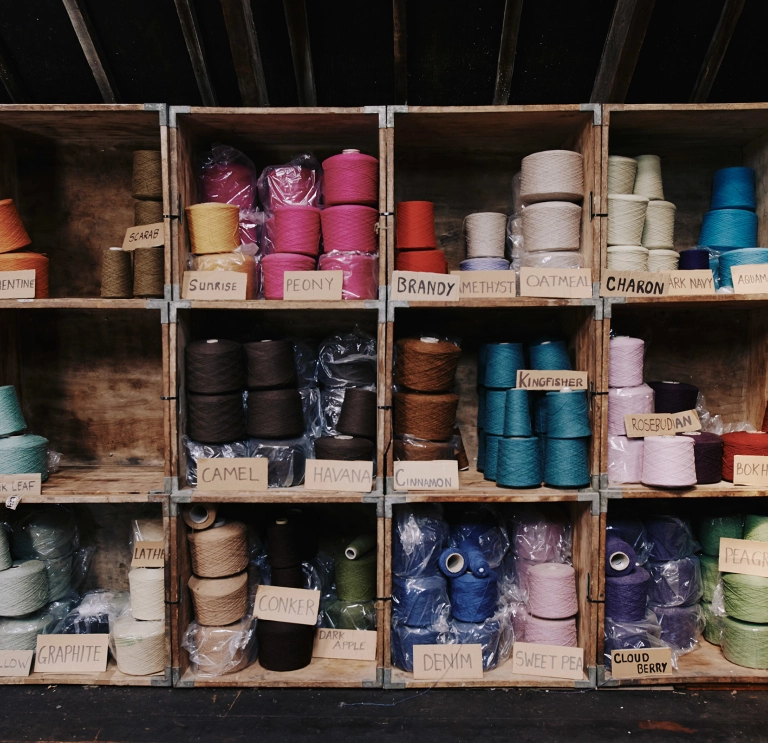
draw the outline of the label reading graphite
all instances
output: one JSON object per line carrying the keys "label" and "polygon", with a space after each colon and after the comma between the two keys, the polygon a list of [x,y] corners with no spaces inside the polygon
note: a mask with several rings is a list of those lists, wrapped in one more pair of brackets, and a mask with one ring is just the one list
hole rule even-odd
{"label": "label reading graphite", "polygon": [[313,626],[317,623],[321,591],[273,586],[258,585],[254,608],[254,618]]}
{"label": "label reading graphite", "polygon": [[672,436],[678,433],[697,431],[701,430],[701,424],[697,413],[694,409],[673,414],[625,414],[625,425],[628,437],[633,438],[656,436]]}
{"label": "label reading graphite", "polygon": [[591,271],[587,269],[550,269],[544,268],[522,267],[520,271],[520,296],[555,298],[592,298],[592,290]]}
{"label": "label reading graphite", "polygon": [[377,639],[377,631],[329,629],[319,628],[316,633],[313,651],[313,657],[370,661],[376,661]]}
{"label": "label reading graphite", "polygon": [[232,271],[185,271],[183,279],[182,298],[190,300],[246,300],[248,274]]}
{"label": "label reading graphite", "polygon": [[163,568],[165,564],[165,546],[163,542],[147,541],[136,541],[134,544],[131,566],[135,568],[141,567],[146,568]]}
{"label": "label reading graphite", "polygon": [[437,681],[442,680],[483,679],[482,646],[479,644],[467,644],[465,645],[413,645],[413,675],[415,680]]}
{"label": "label reading graphite", "polygon": [[160,222],[128,228],[126,231],[122,248],[125,250],[133,250],[137,248],[159,247],[164,245],[165,236],[164,223]]}
{"label": "label reading graphite", "polygon": [[342,299],[343,277],[343,270],[333,271],[285,271],[284,276],[284,300],[324,300],[336,301]]}
{"label": "label reading graphite", "polygon": [[720,572],[738,573],[749,575],[768,577],[768,543],[757,541],[720,537],[719,568]]}
{"label": "label reading graphite", "polygon": [[731,268],[731,272],[735,294],[758,294],[768,293],[768,265],[746,265],[744,266],[735,266]]}
{"label": "label reading graphite", "polygon": [[34,651],[30,650],[4,650],[0,652],[0,676],[8,677],[15,676],[29,676],[32,668],[32,662]]}
{"label": "label reading graphite", "polygon": [[9,271],[0,271],[0,299],[11,299],[34,298],[35,294],[36,272],[33,268],[29,270]]}
{"label": "label reading graphite", "polygon": [[641,678],[674,675],[674,669],[672,665],[671,648],[664,648],[616,650],[611,651],[612,666],[611,675],[615,678]]}
{"label": "label reading graphite", "polygon": [[714,279],[711,269],[700,269],[698,270],[680,270],[672,271],[667,274],[668,278],[666,296],[682,296],[715,295]]}
{"label": "label reading graphite", "polygon": [[91,634],[89,635],[38,635],[36,648],[35,673],[100,673],[106,671],[108,656],[109,634]]}
{"label": "label reading graphite", "polygon": [[768,485],[768,456],[734,455],[733,483],[736,485],[753,485],[764,486]]}
{"label": "label reading graphite", "polygon": [[226,458],[198,459],[198,479],[197,490],[202,492],[219,491],[263,491],[268,489],[268,459],[264,457],[253,458]]}
{"label": "label reading graphite", "polygon": [[413,302],[422,301],[436,301],[459,302],[459,277],[455,275],[422,272],[394,271],[393,275],[391,299]]}
{"label": "label reading graphite", "polygon": [[373,465],[372,461],[357,461],[323,460],[310,459],[306,461],[305,480],[305,489],[333,491],[370,492],[372,488],[372,481]]}
{"label": "label reading graphite", "polygon": [[394,463],[394,484],[397,491],[442,490],[459,490],[458,462],[454,460],[435,460],[433,461],[406,461]]}
{"label": "label reading graphite", "polygon": [[14,475],[0,475],[0,497],[7,499],[13,497],[21,497],[27,495],[41,495],[41,473],[34,474]]}
{"label": "label reading graphite", "polygon": [[459,295],[462,300],[471,299],[490,298],[503,299],[516,297],[516,275],[514,271],[504,270],[490,271],[465,271],[451,272],[451,275],[459,276],[460,286]]}
{"label": "label reading graphite", "polygon": [[523,675],[538,676],[579,680],[584,677],[583,664],[583,648],[576,648],[515,642],[512,653],[513,659],[512,672]]}
{"label": "label reading graphite", "polygon": [[535,390],[554,391],[566,388],[577,390],[588,390],[588,372],[561,370],[542,371],[534,370],[517,370],[516,386],[521,389]]}

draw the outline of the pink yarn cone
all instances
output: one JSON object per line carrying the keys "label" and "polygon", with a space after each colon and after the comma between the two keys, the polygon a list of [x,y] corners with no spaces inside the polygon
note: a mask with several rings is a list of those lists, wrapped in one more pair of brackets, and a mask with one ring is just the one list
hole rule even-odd
{"label": "pink yarn cone", "polygon": [[572,566],[561,563],[542,563],[531,567],[528,577],[529,605],[529,611],[538,618],[561,619],[573,616],[578,612],[578,603],[576,589],[576,573]]}
{"label": "pink yarn cone", "polygon": [[688,487],[695,486],[697,482],[695,468],[694,443],[693,438],[682,436],[651,436],[644,439],[642,480],[643,484],[665,488],[674,487]]}
{"label": "pink yarn cone", "polygon": [[278,253],[293,253],[316,257],[319,253],[320,229],[320,210],[310,206],[278,206],[275,210],[274,222],[275,248]]}
{"label": "pink yarn cone", "polygon": [[378,184],[379,164],[376,158],[361,153],[357,150],[350,149],[329,158],[323,162],[324,176],[324,199],[326,207],[341,204],[361,204],[375,207],[378,203]]}
{"label": "pink yarn cone", "polygon": [[378,219],[378,213],[376,209],[369,207],[357,205],[341,205],[324,209],[321,215],[324,247],[325,252],[338,251],[353,251],[371,253],[376,252],[378,239],[375,229]]}
{"label": "pink yarn cone", "polygon": [[265,299],[284,299],[284,272],[289,271],[308,271],[315,270],[316,265],[315,258],[292,253],[276,253],[262,257],[262,264]]}
{"label": "pink yarn cone", "polygon": [[319,260],[319,267],[320,271],[340,270],[344,272],[343,279],[342,298],[346,300],[355,299],[376,299],[378,295],[378,254],[336,251],[321,256]]}
{"label": "pink yarn cone", "polygon": [[644,340],[625,336],[618,336],[610,339],[609,354],[609,387],[634,387],[643,384]]}
{"label": "pink yarn cone", "polygon": [[252,209],[254,205],[256,192],[256,173],[246,165],[238,163],[214,164],[204,168],[201,173],[200,179],[203,191],[203,201],[233,204],[242,209]]}
{"label": "pink yarn cone", "polygon": [[609,484],[636,483],[641,482],[643,463],[644,439],[640,438],[631,439],[625,436],[617,435],[608,435],[608,472]]}
{"label": "pink yarn cone", "polygon": [[647,385],[643,384],[635,387],[609,388],[608,397],[608,433],[614,435],[626,435],[625,414],[648,414],[654,412],[654,391]]}
{"label": "pink yarn cone", "polygon": [[567,647],[577,647],[577,634],[575,617],[554,620],[539,618],[535,616],[529,615],[525,624],[525,641],[529,643],[553,645]]}

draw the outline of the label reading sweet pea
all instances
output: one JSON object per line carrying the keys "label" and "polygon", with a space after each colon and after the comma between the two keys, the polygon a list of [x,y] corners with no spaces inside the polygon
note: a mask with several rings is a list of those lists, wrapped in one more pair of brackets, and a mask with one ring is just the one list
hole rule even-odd
{"label": "label reading sweet pea", "polygon": [[479,680],[483,678],[482,648],[481,644],[451,645],[413,645],[413,671],[414,679],[431,681],[472,679]]}
{"label": "label reading sweet pea", "polygon": [[336,301],[342,299],[343,277],[343,270],[334,271],[285,271],[284,276],[284,300],[317,300]]}
{"label": "label reading sweet pea", "polygon": [[487,298],[516,298],[516,275],[514,271],[506,270],[489,270],[487,271],[452,271],[451,275],[458,276],[460,283],[459,295],[461,300]]}
{"label": "label reading sweet pea", "polygon": [[737,485],[755,485],[764,486],[768,485],[768,457],[764,456],[740,455],[734,455],[734,462],[733,483]]}
{"label": "label reading sweet pea", "polygon": [[259,619],[314,626],[317,621],[320,599],[320,591],[264,585],[258,585],[254,608],[254,617]]}
{"label": "label reading sweet pea", "polygon": [[719,568],[720,572],[737,573],[756,576],[768,577],[768,543],[757,541],[720,537]]}
{"label": "label reading sweet pea", "polygon": [[335,491],[370,492],[372,488],[372,481],[373,465],[372,461],[357,461],[323,460],[310,459],[306,461],[305,480],[305,489]]}
{"label": "label reading sweet pea", "polygon": [[521,389],[534,390],[554,391],[566,388],[576,390],[586,390],[588,386],[588,372],[561,370],[540,371],[536,370],[517,370],[516,386]]}
{"label": "label reading sweet pea", "polygon": [[396,491],[425,490],[459,490],[458,462],[454,460],[435,460],[433,461],[406,461],[394,463],[394,485]]}
{"label": "label reading sweet pea", "polygon": [[312,657],[372,661],[376,661],[377,639],[377,631],[331,629],[319,628],[316,633]]}
{"label": "label reading sweet pea", "polygon": [[657,436],[671,436],[681,433],[701,430],[701,424],[697,413],[694,409],[673,414],[660,413],[656,414],[625,414],[625,423],[627,437],[634,438]]}
{"label": "label reading sweet pea", "polygon": [[673,675],[674,671],[671,655],[671,647],[660,648],[617,650],[611,651],[612,668],[611,675],[615,678],[640,678]]}
{"label": "label reading sweet pea", "polygon": [[396,271],[393,273],[391,299],[411,302],[420,301],[438,301],[459,302],[459,276],[453,275],[422,272]]}
{"label": "label reading sweet pea", "polygon": [[185,271],[183,279],[182,298],[190,300],[246,300],[248,274],[233,271]]}
{"label": "label reading sweet pea", "polygon": [[552,298],[592,298],[592,290],[591,271],[587,269],[550,269],[544,268],[522,267],[520,271],[520,296]]}
{"label": "label reading sweet pea", "polygon": [[35,298],[36,271],[33,268],[28,270],[10,271],[4,271],[0,272],[0,299],[10,299]]}
{"label": "label reading sweet pea", "polygon": [[30,650],[4,650],[0,652],[0,676],[10,677],[13,676],[20,676],[24,677],[29,676],[32,668],[32,660],[34,651]]}
{"label": "label reading sweet pea", "polygon": [[7,499],[13,497],[21,497],[27,495],[41,495],[41,473],[34,474],[14,475],[0,475],[0,497]]}
{"label": "label reading sweet pea", "polygon": [[576,648],[515,642],[513,646],[512,657],[513,661],[512,672],[516,674],[581,680],[584,676],[583,665],[583,648]]}
{"label": "label reading sweet pea", "polygon": [[746,265],[744,266],[735,266],[731,268],[731,272],[734,290],[735,294],[747,294],[768,293],[768,265]]}

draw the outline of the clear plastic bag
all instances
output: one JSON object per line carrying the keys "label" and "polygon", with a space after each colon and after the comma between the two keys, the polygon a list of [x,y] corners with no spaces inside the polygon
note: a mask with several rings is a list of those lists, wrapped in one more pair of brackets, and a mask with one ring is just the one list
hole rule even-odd
{"label": "clear plastic bag", "polygon": [[392,569],[393,575],[401,577],[411,577],[437,574],[439,557],[443,549],[448,546],[449,530],[447,523],[443,519],[443,509],[439,504],[416,504],[399,507],[396,511],[393,527],[393,552]]}
{"label": "clear plastic bag", "polygon": [[299,389],[316,387],[318,383],[318,350],[316,344],[310,341],[298,339],[293,341],[295,366],[297,371],[298,383]]}
{"label": "clear plastic bag", "polygon": [[242,273],[247,276],[246,287],[246,300],[255,299],[258,295],[260,284],[261,268],[260,263],[256,256],[246,252],[238,251],[227,253],[192,255],[192,271],[224,271]]}
{"label": "clear plastic bag", "polygon": [[70,554],[78,545],[78,533],[73,513],[68,507],[57,505],[37,509],[27,514],[12,526],[12,552],[15,559],[41,558],[46,559],[60,558]]}
{"label": "clear plastic bag", "polygon": [[342,291],[342,300],[369,300],[378,298],[378,282],[379,258],[377,253],[368,253],[356,251],[334,251],[321,255],[318,262],[319,271],[341,270],[343,274]]}
{"label": "clear plastic bag", "polygon": [[259,249],[253,255],[263,255],[262,247],[264,226],[266,219],[264,212],[257,208],[252,209],[241,209],[239,216],[239,241],[241,246],[254,245]]}
{"label": "clear plastic bag", "polygon": [[495,570],[501,563],[510,546],[510,542],[506,528],[495,510],[489,506],[482,506],[466,510],[458,521],[452,524],[450,534],[451,546],[459,548],[466,540],[479,548],[491,568]]}
{"label": "clear plastic bag", "polygon": [[449,638],[450,644],[480,644],[482,649],[483,670],[488,671],[496,667],[500,661],[500,649],[502,638],[502,623],[499,617],[495,616],[487,619],[481,623],[470,623],[453,620],[450,627]]}
{"label": "clear plastic bag", "polygon": [[651,576],[652,581],[649,590],[649,604],[665,607],[689,606],[699,601],[703,594],[703,586],[699,559],[694,555],[675,560],[660,562],[650,561],[646,567]]}
{"label": "clear plastic bag", "polygon": [[637,483],[641,482],[643,458],[644,438],[631,438],[621,435],[608,435],[608,476],[610,484]]}
{"label": "clear plastic bag", "polygon": [[102,589],[86,592],[79,604],[68,613],[53,629],[52,634],[109,634],[109,617],[116,618],[127,610],[129,603],[129,591],[117,591]]}
{"label": "clear plastic bag", "polygon": [[273,440],[249,438],[247,441],[249,457],[265,457],[269,459],[268,472],[269,488],[290,487],[302,484],[305,472],[306,460],[314,457],[314,449],[311,439],[306,435],[295,439],[285,440]]}
{"label": "clear plastic bag", "polygon": [[621,517],[615,517],[609,516],[606,528],[607,535],[612,532],[621,539],[631,545],[636,555],[636,565],[639,566],[645,565],[648,561],[652,545],[649,539],[643,523],[639,518],[633,516]]}
{"label": "clear plastic bag", "polygon": [[328,628],[356,630],[375,630],[377,617],[375,603],[374,601],[359,602],[335,600],[328,602],[324,609],[324,620],[321,626]]}
{"label": "clear plastic bag", "polygon": [[[605,667],[610,670],[612,666],[612,650],[638,650],[668,647],[661,639],[662,629],[656,616],[652,611],[648,611],[644,620],[639,622],[617,621],[609,617],[605,617],[604,632],[605,637],[604,652]],[[672,665],[676,668],[675,658]]]}
{"label": "clear plastic bag", "polygon": [[49,475],[55,473],[59,470],[62,454],[59,452],[54,451],[49,449],[47,452],[47,469]]}
{"label": "clear plastic bag", "polygon": [[702,604],[705,625],[703,630],[704,638],[709,642],[716,645],[721,645],[724,625],[723,619],[726,615],[722,580],[720,580],[714,590],[711,604],[704,602]]}
{"label": "clear plastic bag", "polygon": [[661,561],[675,560],[692,555],[699,550],[700,546],[693,537],[691,527],[687,520],[672,515],[654,515],[643,519],[648,538],[651,543],[650,560]]}
{"label": "clear plastic bag", "polygon": [[318,357],[318,382],[328,387],[343,387],[350,386],[375,388],[377,376],[377,365],[376,342],[374,337],[358,328],[352,332],[339,334],[326,338],[320,345]]}
{"label": "clear plastic bag", "polygon": [[0,618],[0,651],[13,650],[36,650],[37,636],[41,634],[49,634],[55,622],[55,618],[46,607],[40,611],[24,617],[14,618]]}
{"label": "clear plastic bag", "polygon": [[188,486],[197,487],[197,461],[201,458],[244,458],[250,456],[247,441],[238,441],[219,445],[198,443],[183,435],[182,441],[187,453],[187,466],[186,479]]}
{"label": "clear plastic bag", "polygon": [[526,267],[547,268],[560,268],[575,269],[584,267],[584,261],[582,256],[579,252],[569,251],[563,251],[559,252],[544,252],[526,253],[521,264]]}
{"label": "clear plastic bag", "polygon": [[252,210],[255,205],[257,177],[255,167],[250,159],[237,149],[220,143],[215,143],[210,151],[206,152],[201,156],[198,174],[200,182],[202,201],[224,203],[237,205],[241,210]]}
{"label": "clear plastic bag", "polygon": [[262,206],[269,216],[273,214],[276,206],[289,205],[307,205],[317,207],[322,206],[322,169],[320,163],[313,155],[304,153],[296,156],[289,162],[282,165],[274,165],[266,167],[258,178],[257,184],[258,192]]}
{"label": "clear plastic bag", "polygon": [[319,389],[315,387],[308,387],[298,390],[301,396],[305,428],[305,433],[314,439],[323,436],[323,423],[324,419],[321,404],[321,394]]}
{"label": "clear plastic bag", "polygon": [[413,672],[414,653],[413,648],[417,645],[450,644],[450,637],[447,624],[445,628],[419,627],[412,627],[394,622],[391,628],[391,654],[392,664],[399,669],[409,672]]}
{"label": "clear plastic bag", "polygon": [[146,541],[164,541],[165,537],[165,532],[163,526],[162,517],[159,516],[155,518],[144,517],[131,520],[131,526],[130,545],[132,550],[135,542]]}
{"label": "clear plastic bag", "polygon": [[393,577],[392,596],[392,603],[393,621],[402,624],[414,627],[442,627],[446,625],[450,617],[451,607],[448,596],[446,579],[441,575],[425,575],[407,578]]}
{"label": "clear plastic bag", "polygon": [[188,626],[182,639],[182,647],[187,650],[196,674],[203,677],[215,677],[237,672],[249,666],[256,658],[257,653],[256,620],[249,615],[230,625],[219,627],[199,625],[194,619]]}
{"label": "clear plastic bag", "polygon": [[537,562],[570,562],[572,547],[571,527],[561,512],[552,510],[545,512],[533,506],[515,510],[511,519],[510,529],[512,549],[518,557]]}
{"label": "clear plastic bag", "polygon": [[700,640],[705,627],[705,616],[701,605],[697,603],[689,606],[678,606],[668,607],[652,606],[648,607],[656,614],[662,630],[661,639],[666,645],[670,646],[677,655],[682,655],[696,648]]}

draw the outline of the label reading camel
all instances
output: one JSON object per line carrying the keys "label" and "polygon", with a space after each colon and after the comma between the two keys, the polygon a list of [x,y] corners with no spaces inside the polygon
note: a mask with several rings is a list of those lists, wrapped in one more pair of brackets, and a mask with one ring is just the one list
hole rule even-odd
{"label": "label reading camel", "polygon": [[663,648],[616,650],[611,651],[612,668],[611,673],[614,678],[641,678],[657,676],[666,676],[674,674],[674,669],[672,665],[671,648]]}
{"label": "label reading camel", "polygon": [[273,586],[258,585],[254,608],[254,618],[313,626],[317,623],[321,591]]}
{"label": "label reading camel", "polygon": [[470,679],[479,680],[483,678],[482,648],[481,644],[467,644],[465,645],[413,645],[413,675],[415,680],[425,680],[429,681]]}
{"label": "label reading camel", "polygon": [[39,472],[35,474],[15,475],[0,475],[0,497],[5,498],[16,496],[20,497],[26,495],[41,495],[41,476]]}
{"label": "label reading camel", "polygon": [[11,676],[29,676],[32,668],[32,662],[34,651],[30,650],[4,650],[0,652],[0,676],[10,677]]}
{"label": "label reading camel", "polygon": [[452,271],[451,275],[459,276],[460,284],[459,296],[461,300],[485,298],[516,298],[516,274],[508,270],[489,270],[487,271]]}
{"label": "label reading camel", "polygon": [[764,542],[720,537],[719,568],[720,572],[737,573],[756,576],[768,577],[768,543]]}
{"label": "label reading camel", "polygon": [[90,635],[38,635],[36,648],[35,673],[103,673],[106,669],[108,657],[109,635],[103,634],[92,634]]}
{"label": "label reading camel", "polygon": [[768,457],[764,456],[748,455],[736,455],[734,458],[734,468],[733,483],[736,485],[753,485],[764,486],[768,485]]}
{"label": "label reading camel", "polygon": [[316,633],[312,657],[372,661],[376,661],[377,639],[377,631],[329,629],[319,628]]}
{"label": "label reading camel", "polygon": [[35,297],[36,270],[32,269],[27,270],[11,271],[4,271],[0,272],[0,299],[26,299]]}
{"label": "label reading camel", "polygon": [[694,409],[673,414],[628,414],[624,415],[627,436],[631,438],[638,438],[654,436],[671,436],[681,433],[701,430],[701,424],[697,413]]}
{"label": "label reading camel", "polygon": [[593,292],[592,288],[591,273],[590,269],[554,269],[523,267],[520,270],[520,296],[555,298],[592,298]]}
{"label": "label reading camel", "polygon": [[312,460],[307,460],[305,475],[305,489],[335,491],[364,492],[370,492],[372,488],[372,481],[373,465],[372,461]]}
{"label": "label reading camel", "polygon": [[137,248],[159,247],[164,245],[165,236],[164,223],[160,222],[128,228],[126,231],[122,248],[125,250],[133,250]]}
{"label": "label reading camel", "polygon": [[268,490],[268,459],[264,457],[252,458],[226,458],[198,459],[198,479],[197,490],[202,492],[219,491],[244,491],[251,492]]}
{"label": "label reading camel", "polygon": [[392,280],[391,299],[411,302],[424,301],[435,301],[458,302],[460,297],[459,277],[454,275],[440,274],[424,272],[394,271]]}
{"label": "label reading camel", "polygon": [[587,390],[588,384],[588,373],[584,372],[561,370],[540,371],[536,370],[517,370],[516,386],[521,389],[551,391],[560,390],[564,388],[576,390]]}
{"label": "label reading camel", "polygon": [[513,646],[512,656],[513,660],[512,672],[523,675],[550,677],[580,680],[584,677],[583,664],[583,648],[576,648],[515,642]]}
{"label": "label reading camel", "polygon": [[422,462],[416,461],[394,462],[394,486],[396,491],[442,490],[459,490],[458,462],[454,460],[435,460]]}
{"label": "label reading camel", "polygon": [[182,298],[190,300],[245,300],[248,275],[233,271],[185,271],[183,279]]}
{"label": "label reading camel", "polygon": [[285,271],[284,276],[284,300],[316,300],[337,301],[342,299],[343,277],[343,271],[338,270],[334,271]]}
{"label": "label reading camel", "polygon": [[761,294],[768,293],[768,266],[764,265],[747,265],[743,266],[735,266],[731,268],[731,272],[734,290],[735,294]]}
{"label": "label reading camel", "polygon": [[163,542],[159,541],[136,541],[134,544],[131,567],[158,568],[163,568],[165,563],[165,547]]}

